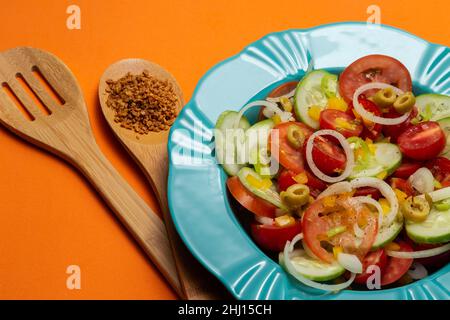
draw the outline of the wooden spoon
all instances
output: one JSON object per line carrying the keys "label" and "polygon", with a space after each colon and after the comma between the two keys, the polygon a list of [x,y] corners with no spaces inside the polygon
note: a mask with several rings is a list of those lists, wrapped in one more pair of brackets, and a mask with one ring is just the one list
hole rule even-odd
{"label": "wooden spoon", "polygon": [[133,190],[112,166],[104,156],[96,143],[91,129],[83,95],[75,77],[65,64],[52,54],[34,48],[20,47],[0,53],[0,122],[17,135],[63,158],[80,170],[93,185],[165,277],[179,295],[182,292],[165,227],[161,220]]}
{"label": "wooden spoon", "polygon": [[131,130],[123,128],[114,121],[114,111],[105,104],[108,97],[106,80],[117,80],[129,73],[136,75],[146,71],[152,76],[162,80],[168,80],[172,85],[178,97],[178,111],[184,104],[182,92],[175,78],[159,65],[142,59],[124,59],[109,66],[101,78],[99,85],[99,94],[100,104],[104,115],[112,130],[145,174],[159,202],[162,212],[172,247],[182,286],[188,299],[218,299],[226,297],[226,292],[218,281],[208,272],[199,263],[189,252],[181,240],[173,224],[168,207],[167,196],[168,157],[167,146],[169,130],[161,132],[154,132],[144,135],[140,135]]}

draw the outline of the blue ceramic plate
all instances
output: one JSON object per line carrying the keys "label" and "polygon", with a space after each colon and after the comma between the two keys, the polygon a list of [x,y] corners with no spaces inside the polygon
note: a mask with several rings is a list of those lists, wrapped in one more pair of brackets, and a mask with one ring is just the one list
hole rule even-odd
{"label": "blue ceramic plate", "polygon": [[169,141],[170,170],[168,186],[169,204],[176,227],[186,245],[200,262],[219,279],[236,298],[245,299],[450,299],[450,264],[424,279],[409,285],[393,289],[369,291],[343,291],[337,294],[329,294],[301,285],[256,246],[242,227],[229,204],[225,183],[227,176],[215,160],[213,152],[212,131],[219,114],[225,110],[238,110],[251,100],[263,97],[277,85],[290,79],[300,79],[312,58],[314,69],[330,69],[338,71],[364,55],[378,53],[392,56],[403,62],[411,73],[415,87],[421,92],[432,92],[450,94],[450,48],[433,44],[400,30],[385,26],[376,26],[363,23],[340,23],[302,30],[293,30],[271,34],[245,48],[242,52],[212,68],[200,81],[190,102],[185,106],[172,128]]}

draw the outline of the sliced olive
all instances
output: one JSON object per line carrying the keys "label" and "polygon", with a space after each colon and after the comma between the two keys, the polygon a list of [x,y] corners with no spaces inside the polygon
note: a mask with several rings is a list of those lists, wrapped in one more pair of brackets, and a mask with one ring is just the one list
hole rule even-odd
{"label": "sliced olive", "polygon": [[294,184],[280,194],[283,203],[285,203],[289,207],[293,209],[299,208],[304,205],[308,203],[310,198],[310,191],[307,185],[300,184]]}
{"label": "sliced olive", "polygon": [[298,149],[302,147],[305,140],[305,136],[301,129],[297,126],[295,125],[290,125],[288,128],[287,132],[287,136],[289,144],[294,148]]}
{"label": "sliced olive", "polygon": [[423,198],[415,197],[410,197],[401,203],[401,209],[404,217],[409,220],[415,222],[420,222],[424,221],[427,217],[430,211],[430,206],[427,200]]}
{"label": "sliced olive", "polygon": [[398,97],[395,101],[393,105],[396,111],[403,114],[408,112],[411,111],[415,104],[416,99],[414,95],[410,92],[406,92]]}
{"label": "sliced olive", "polygon": [[389,106],[393,105],[397,98],[397,96],[393,90],[392,88],[384,88],[386,89],[379,90],[372,98],[373,100],[379,107],[384,108],[391,107]]}

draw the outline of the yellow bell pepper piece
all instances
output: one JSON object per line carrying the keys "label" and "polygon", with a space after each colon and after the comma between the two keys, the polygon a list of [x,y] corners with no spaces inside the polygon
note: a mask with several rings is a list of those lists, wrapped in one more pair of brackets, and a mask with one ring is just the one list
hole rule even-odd
{"label": "yellow bell pepper piece", "polygon": [[308,181],[308,179],[305,172],[303,172],[293,177],[293,180],[300,184],[306,184]]}
{"label": "yellow bell pepper piece", "polygon": [[389,213],[391,208],[390,207],[389,202],[384,198],[380,198],[378,201],[381,206],[382,210],[383,210],[383,214],[385,215]]}
{"label": "yellow bell pepper piece", "polygon": [[275,219],[275,225],[279,227],[284,227],[292,225],[295,223],[295,219],[292,216],[288,215],[282,215],[284,216],[280,216],[276,218]]}
{"label": "yellow bell pepper piece", "polygon": [[322,110],[322,108],[318,106],[314,105],[310,107],[308,111],[308,114],[313,120],[318,121],[319,121],[320,117],[320,114]]}
{"label": "yellow bell pepper piece", "polygon": [[387,172],[385,171],[380,172],[376,177],[377,177],[377,178],[382,180],[386,178],[387,176]]}
{"label": "yellow bell pepper piece", "polygon": [[399,202],[400,203],[404,201],[405,201],[408,196],[407,194],[400,190],[396,188],[394,188],[394,192]]}
{"label": "yellow bell pepper piece", "polygon": [[337,259],[338,255],[343,252],[343,248],[338,246],[339,247],[333,247],[333,253],[335,258]]}
{"label": "yellow bell pepper piece", "polygon": [[323,205],[326,207],[334,207],[336,202],[337,198],[336,196],[328,196],[323,199]]}
{"label": "yellow bell pepper piece", "polygon": [[393,242],[390,243],[385,246],[386,251],[387,250],[394,251],[397,251],[401,249],[401,248],[397,243]]}
{"label": "yellow bell pepper piece", "polygon": [[271,180],[267,178],[262,180],[252,175],[247,175],[246,178],[249,184],[258,189],[266,190],[272,186],[272,182]]}
{"label": "yellow bell pepper piece", "polygon": [[348,109],[348,105],[347,104],[342,98],[336,97],[330,97],[327,102],[327,108],[330,109],[339,110],[344,112]]}

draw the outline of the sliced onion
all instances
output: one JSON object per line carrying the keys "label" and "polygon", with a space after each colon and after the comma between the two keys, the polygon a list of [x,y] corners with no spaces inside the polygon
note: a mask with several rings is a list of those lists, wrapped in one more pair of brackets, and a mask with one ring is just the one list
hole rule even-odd
{"label": "sliced onion", "polygon": [[264,217],[256,215],[255,216],[255,220],[259,223],[263,225],[273,225],[274,223],[274,219],[268,217]]}
{"label": "sliced onion", "polygon": [[320,199],[327,196],[336,195],[334,194],[348,193],[352,191],[352,186],[350,182],[344,181],[336,183],[335,183],[331,185],[321,193],[319,195],[316,199]]}
{"label": "sliced onion", "polygon": [[368,90],[375,89],[380,89],[391,88],[397,95],[403,94],[403,91],[398,88],[391,85],[384,83],[376,82],[373,82],[363,85],[356,90],[353,97],[353,105],[357,113],[363,118],[372,122],[384,125],[396,125],[401,123],[407,120],[411,112],[408,112],[399,117],[395,118],[385,118],[377,116],[372,113],[368,111],[360,104],[358,99],[361,94]]}
{"label": "sliced onion", "polygon": [[428,272],[426,268],[421,264],[417,262],[413,262],[412,266],[411,267],[408,272],[408,274],[411,278],[415,280],[419,280],[425,278],[428,274]]}
{"label": "sliced onion", "polygon": [[267,97],[266,100],[270,102],[274,102],[276,103],[281,102],[281,99],[284,98],[288,98],[288,99],[294,96],[295,92],[296,92],[296,88],[294,88],[291,92],[287,93],[287,94],[276,97]]}
{"label": "sliced onion", "polygon": [[264,100],[258,100],[249,103],[246,105],[240,110],[238,115],[235,121],[234,127],[236,130],[239,126],[240,121],[244,113],[248,110],[253,107],[260,107],[262,106],[266,108],[265,110],[272,112],[272,115],[276,114],[280,116],[282,122],[292,121],[296,120],[293,117],[292,113],[281,110],[276,103],[271,102]]}
{"label": "sliced onion", "polygon": [[351,273],[350,279],[345,282],[340,284],[334,285],[323,284],[318,282],[313,281],[303,276],[296,271],[292,263],[291,259],[291,253],[295,244],[300,240],[294,239],[298,241],[294,242],[288,241],[286,244],[283,252],[284,256],[284,263],[286,268],[289,273],[299,281],[308,286],[314,288],[321,290],[328,291],[340,291],[346,288],[351,285],[355,278],[357,274]]}
{"label": "sliced onion", "polygon": [[357,256],[352,254],[343,253],[339,253],[337,257],[339,264],[347,270],[354,273],[362,273],[363,271],[363,267],[361,262]]}
{"label": "sliced onion", "polygon": [[[434,203],[435,202],[436,202],[450,198],[450,187],[444,187],[446,188],[439,189],[435,191],[429,193],[429,195]],[[419,197],[424,197],[424,195],[420,195]]]}
{"label": "sliced onion", "polygon": [[291,244],[289,248],[289,250],[291,253],[294,249],[295,244],[303,239],[303,233],[301,233],[297,235],[291,240]]}
{"label": "sliced onion", "polygon": [[429,193],[433,191],[434,189],[434,179],[433,175],[429,169],[424,167],[418,169],[415,173],[410,176],[408,180],[413,188],[417,190],[418,192],[423,193]]}
{"label": "sliced onion", "polygon": [[[353,200],[358,202],[359,203],[368,204],[374,206],[377,210],[379,214],[378,217],[378,228],[381,228],[383,221],[383,217],[384,213],[382,208],[379,202],[372,198],[364,196],[357,196],[359,197],[354,197],[352,198]],[[357,222],[355,225],[357,226]],[[356,236],[356,231],[355,234]]]}
{"label": "sliced onion", "polygon": [[[354,158],[353,151],[350,147],[348,142],[343,135],[338,132],[334,130],[319,130],[312,134],[308,140],[306,147],[306,157],[308,164],[310,168],[317,177],[323,181],[333,183],[341,181],[347,178],[351,173],[353,169],[354,163]],[[343,148],[346,155],[346,166],[344,172],[340,176],[336,177],[329,176],[324,174],[315,164],[313,160],[312,152],[313,148],[313,142],[317,136],[333,136],[339,141]]]}
{"label": "sliced onion", "polygon": [[395,193],[391,187],[384,181],[380,179],[371,177],[364,177],[355,179],[350,182],[354,189],[367,186],[377,188],[386,199],[389,203],[390,207],[390,210],[386,217],[386,224],[389,225],[394,221],[397,215],[399,208],[398,200]]}
{"label": "sliced onion", "polygon": [[450,250],[450,243],[446,243],[448,244],[442,246],[430,249],[420,251],[408,252],[404,252],[394,251],[388,250],[386,251],[387,255],[397,258],[404,259],[417,259],[430,257],[442,254]]}

